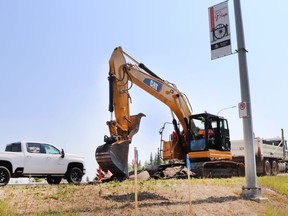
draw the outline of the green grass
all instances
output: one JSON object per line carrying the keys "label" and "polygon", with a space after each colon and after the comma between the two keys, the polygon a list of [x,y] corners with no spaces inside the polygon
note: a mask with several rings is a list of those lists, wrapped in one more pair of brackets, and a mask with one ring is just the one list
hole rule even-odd
{"label": "green grass", "polygon": [[[265,187],[284,195],[288,195],[288,176],[262,176],[264,177],[259,177],[257,178],[257,182],[260,187]],[[234,178],[229,178],[225,179],[221,178],[203,179],[193,179],[191,180],[197,184],[198,184],[202,182],[210,185],[229,186],[234,186],[239,187],[239,185],[245,186],[245,177],[232,177]]]}
{"label": "green grass", "polygon": [[9,216],[16,215],[16,213],[11,209],[6,201],[2,200],[0,200],[0,215],[4,215]]}
{"label": "green grass", "polygon": [[266,176],[264,177],[258,177],[258,183],[260,187],[267,187],[279,193],[284,195],[288,195],[288,176]]}
{"label": "green grass", "polygon": [[205,183],[210,185],[229,186],[233,186],[242,187],[239,185],[244,185],[245,183],[245,178],[243,177],[235,177],[231,178],[213,178],[199,179],[195,179],[196,183],[201,183],[201,182],[205,184]]}

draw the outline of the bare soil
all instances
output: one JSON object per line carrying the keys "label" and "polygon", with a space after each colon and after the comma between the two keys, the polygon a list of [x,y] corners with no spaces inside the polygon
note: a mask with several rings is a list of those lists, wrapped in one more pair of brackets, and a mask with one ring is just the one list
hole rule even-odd
{"label": "bare soil", "polygon": [[[288,215],[288,196],[280,194],[268,188],[262,187],[262,197],[267,199],[260,202],[242,199],[241,195],[244,182],[244,178],[227,179],[216,180],[210,179],[191,179],[190,182],[186,179],[179,180],[175,179],[165,180],[151,180],[138,182],[137,189],[137,211],[135,205],[135,186],[134,181],[99,183],[75,186],[66,184],[54,185],[40,184],[42,185],[33,184],[22,186],[8,186],[0,188],[0,198],[2,209],[5,202],[7,207],[0,214],[21,215],[104,215],[140,215],[202,215],[263,215]],[[189,188],[190,186],[191,205],[189,205]]]}

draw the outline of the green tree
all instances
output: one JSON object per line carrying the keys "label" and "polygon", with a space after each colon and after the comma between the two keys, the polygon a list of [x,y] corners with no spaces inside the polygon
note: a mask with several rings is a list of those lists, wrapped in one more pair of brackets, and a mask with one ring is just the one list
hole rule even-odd
{"label": "green tree", "polygon": [[161,158],[160,150],[158,147],[157,153],[155,153],[154,157],[154,161],[153,165],[160,165],[162,161]]}
{"label": "green tree", "polygon": [[[137,170],[142,170],[143,168],[141,162],[141,160],[138,160],[137,166]],[[129,165],[131,164],[128,164],[128,171],[131,166],[131,169],[130,171],[134,170],[134,161],[132,158],[132,162],[130,167]]]}
{"label": "green tree", "polygon": [[154,164],[153,155],[151,151],[150,156],[150,160],[149,165],[153,165]]}
{"label": "green tree", "polygon": [[142,170],[141,160],[139,160],[137,164],[137,170]]}

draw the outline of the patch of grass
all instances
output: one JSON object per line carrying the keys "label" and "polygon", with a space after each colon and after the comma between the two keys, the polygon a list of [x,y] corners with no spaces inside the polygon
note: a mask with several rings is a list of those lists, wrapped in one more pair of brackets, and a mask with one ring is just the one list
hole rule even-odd
{"label": "patch of grass", "polygon": [[117,180],[113,180],[113,181],[107,183],[111,186],[114,187],[116,187],[121,185],[121,182]]}
{"label": "patch of grass", "polygon": [[287,215],[287,214],[286,210],[279,207],[276,207],[270,204],[269,204],[266,209],[266,211],[265,215],[270,216],[282,216]]}
{"label": "patch of grass", "polygon": [[2,200],[0,200],[0,215],[8,215],[6,216],[11,215],[16,215],[16,213],[11,209],[6,201]]}
{"label": "patch of grass", "polygon": [[258,177],[258,183],[260,186],[264,186],[269,188],[279,193],[284,195],[288,195],[288,176],[266,176],[262,177]]}
{"label": "patch of grass", "polygon": [[193,178],[191,179],[192,183],[199,184],[220,186],[224,186],[235,187],[233,186],[240,187],[238,186],[242,187],[245,183],[245,177],[235,177],[231,178],[206,178],[200,179],[202,178],[196,179]]}

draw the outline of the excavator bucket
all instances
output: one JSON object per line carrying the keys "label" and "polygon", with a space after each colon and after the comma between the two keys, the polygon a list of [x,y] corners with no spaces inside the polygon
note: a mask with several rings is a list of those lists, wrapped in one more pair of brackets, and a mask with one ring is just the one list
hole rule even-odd
{"label": "excavator bucket", "polygon": [[[146,115],[142,114],[144,113],[140,113],[136,115],[130,116],[129,125],[129,134],[125,136],[126,139],[118,141],[113,138],[117,133],[119,136],[119,131],[117,131],[117,124],[115,121],[111,121],[107,122],[110,132],[111,136],[109,137],[107,136],[103,138],[106,143],[98,147],[95,154],[96,160],[101,167],[103,171],[107,172],[108,170],[113,173],[113,178],[116,178],[120,180],[124,179],[129,177],[128,170],[128,161],[129,145],[131,142],[133,136],[138,132],[141,118]],[[121,133],[124,134],[126,133]]]}
{"label": "excavator bucket", "polygon": [[108,170],[113,174],[113,178],[116,178],[120,180],[127,178],[129,176],[128,171],[128,156],[130,140],[126,140],[126,141],[117,142],[109,144],[104,144],[98,147],[97,147],[95,155],[97,162],[104,172],[107,172]]}

